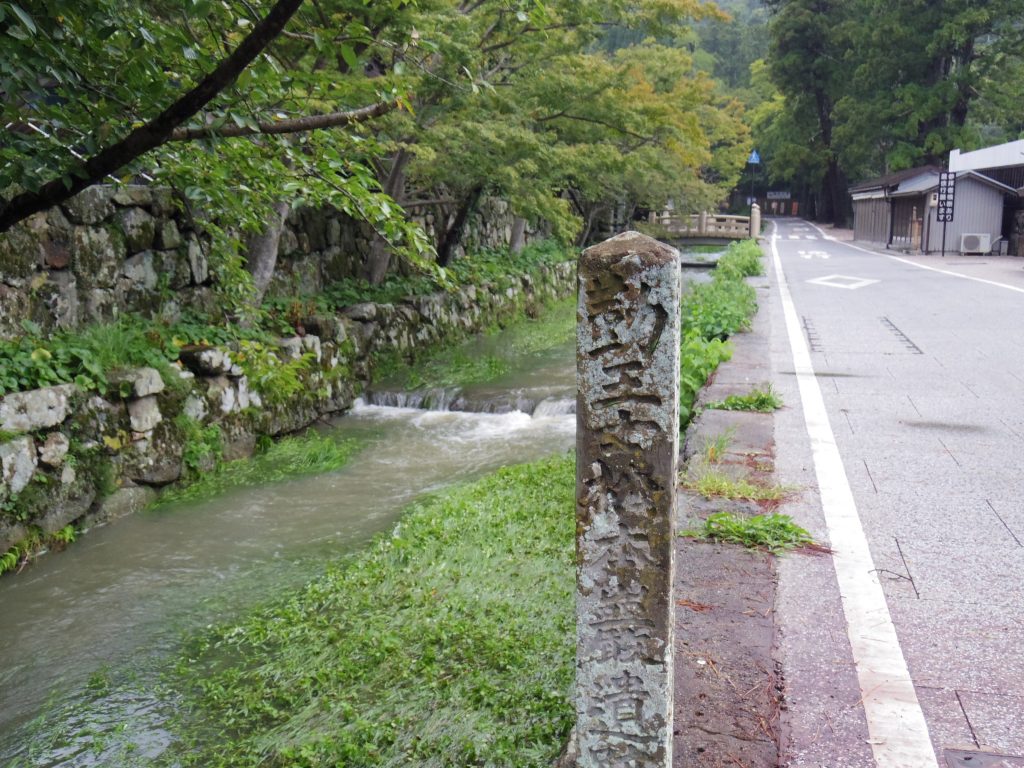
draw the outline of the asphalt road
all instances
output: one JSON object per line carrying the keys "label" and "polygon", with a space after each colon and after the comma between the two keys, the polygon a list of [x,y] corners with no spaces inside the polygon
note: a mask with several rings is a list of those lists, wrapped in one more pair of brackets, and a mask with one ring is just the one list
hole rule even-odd
{"label": "asphalt road", "polygon": [[777,617],[781,636],[778,652],[785,681],[782,758],[789,766],[946,768],[946,749],[985,750],[1024,757],[1024,261],[955,256],[909,259],[858,250],[799,220],[775,220],[771,313],[773,377],[787,405],[776,420],[777,476],[798,490],[785,510],[837,551],[833,557],[788,556],[781,564]]}

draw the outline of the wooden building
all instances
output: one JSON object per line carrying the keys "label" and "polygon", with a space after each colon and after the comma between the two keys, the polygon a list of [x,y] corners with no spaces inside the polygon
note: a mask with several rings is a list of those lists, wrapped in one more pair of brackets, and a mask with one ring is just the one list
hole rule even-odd
{"label": "wooden building", "polygon": [[1010,187],[1016,191],[1016,197],[1009,197],[1004,200],[1002,231],[1002,236],[1009,244],[1008,252],[1013,255],[1024,257],[1024,140],[1019,140],[969,152],[962,152],[958,149],[951,151],[949,158],[949,169],[956,171],[975,171]]}
{"label": "wooden building", "polygon": [[[941,251],[943,244],[943,224],[937,221],[937,195],[940,170],[931,165],[907,170],[857,184],[849,188],[853,201],[855,239],[905,251],[930,253]],[[1004,216],[1005,200],[1017,200],[1017,193],[1013,188],[984,174],[971,170],[957,172],[953,220],[945,225],[945,251],[956,253],[988,253],[1004,251]]]}

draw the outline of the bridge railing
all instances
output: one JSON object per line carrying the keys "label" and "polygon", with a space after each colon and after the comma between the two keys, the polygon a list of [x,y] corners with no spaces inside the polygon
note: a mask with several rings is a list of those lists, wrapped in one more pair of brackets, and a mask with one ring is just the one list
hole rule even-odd
{"label": "bridge railing", "polygon": [[744,239],[755,236],[750,216],[721,215],[704,212],[697,214],[683,214],[667,211],[660,213],[652,212],[649,216],[650,223],[659,225],[675,236],[682,238],[705,238]]}

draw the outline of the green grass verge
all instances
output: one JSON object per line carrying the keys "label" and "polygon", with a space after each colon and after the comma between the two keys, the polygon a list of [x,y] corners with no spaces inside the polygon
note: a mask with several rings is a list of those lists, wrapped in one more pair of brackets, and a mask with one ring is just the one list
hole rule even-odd
{"label": "green grass verge", "polygon": [[575,717],[570,699],[574,670],[574,461],[570,455],[501,470],[472,484],[457,487],[412,507],[393,534],[338,564],[294,597],[257,613],[238,624],[217,629],[190,650],[179,671],[192,695],[185,698],[193,739],[186,733],[178,764],[197,766],[547,766],[557,757]]}
{"label": "green grass verge", "polygon": [[198,480],[186,486],[170,488],[161,495],[157,503],[161,506],[183,501],[192,501],[214,497],[236,487],[261,485],[280,481],[292,477],[334,471],[344,466],[361,447],[360,441],[353,439],[340,439],[311,432],[299,437],[289,437],[277,442],[269,443],[266,448],[251,458],[219,464],[211,471],[197,472]]}

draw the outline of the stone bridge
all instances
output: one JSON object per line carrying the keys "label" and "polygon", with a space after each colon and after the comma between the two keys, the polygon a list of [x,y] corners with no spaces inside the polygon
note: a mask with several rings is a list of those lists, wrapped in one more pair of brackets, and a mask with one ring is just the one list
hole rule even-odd
{"label": "stone bridge", "polygon": [[718,215],[705,212],[697,214],[683,214],[668,210],[661,213],[651,212],[649,216],[649,223],[661,227],[664,231],[662,236],[673,241],[684,240],[689,244],[716,244],[734,240],[740,240],[756,237],[759,233],[760,225],[759,216],[754,214],[756,228],[752,225],[751,216]]}

